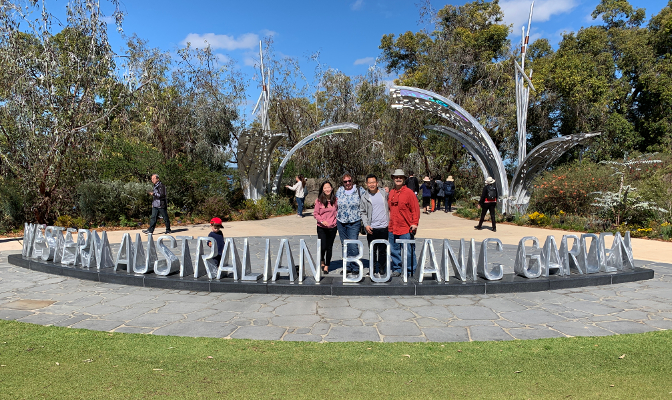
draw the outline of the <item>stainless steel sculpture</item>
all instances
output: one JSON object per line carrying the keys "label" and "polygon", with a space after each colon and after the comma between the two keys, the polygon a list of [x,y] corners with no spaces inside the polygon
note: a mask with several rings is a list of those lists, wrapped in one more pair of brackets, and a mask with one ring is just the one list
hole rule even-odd
{"label": "stainless steel sculpture", "polygon": [[539,250],[539,240],[535,237],[524,237],[519,242],[514,267],[514,272],[518,275],[530,279],[539,278],[542,274],[543,270],[540,255],[536,254],[527,254],[525,243],[532,240],[532,250]]}
{"label": "stainless steel sculpture", "polygon": [[64,243],[64,240],[62,232],[66,228],[52,226],[48,226],[45,230],[45,235],[47,244],[47,248],[43,252],[41,259],[44,261],[48,261],[50,260],[56,263],[60,263],[60,261],[62,254],[62,247]]}
{"label": "stainless steel sculpture", "polygon": [[[423,246],[421,252],[421,257],[420,261],[418,265],[418,281],[423,282],[425,274],[434,274],[437,282],[443,282],[440,263],[437,258],[435,252],[432,239],[425,239],[423,242]],[[429,257],[430,267],[425,267]]]}
{"label": "stainless steel sculpture", "polygon": [[518,148],[518,164],[513,180],[509,184],[502,160],[496,147],[483,127],[466,111],[450,100],[438,94],[429,91],[411,87],[393,86],[390,90],[394,108],[408,108],[426,111],[441,117],[450,122],[453,127],[437,125],[426,126],[425,128],[446,134],[461,142],[478,164],[484,177],[489,176],[495,178],[499,196],[498,208],[501,212],[512,213],[525,213],[529,204],[531,184],[538,173],[545,170],[569,149],[601,133],[582,133],[555,138],[542,143],[527,154],[527,134],[526,129],[530,90],[535,90],[531,80],[532,70],[529,71],[529,77],[525,72],[525,62],[534,3],[531,3],[527,32],[522,28],[522,39],[520,64],[514,59],[515,86]]}
{"label": "stainless steel sculpture", "polygon": [[551,139],[544,142],[533,149],[528,156],[520,161],[511,183],[511,188],[508,212],[513,213],[525,213],[529,203],[531,186],[533,181],[539,173],[546,170],[568,150],[590,138],[601,135],[597,132],[569,135]]}
{"label": "stainless steel sculpture", "polygon": [[[581,267],[578,261],[579,253],[579,237],[575,235],[569,234],[571,235],[563,235],[561,240],[560,253],[562,267],[564,271],[563,274],[566,275],[570,275],[572,270],[574,270],[579,274],[585,274]],[[572,238],[573,242],[571,250],[569,249],[568,240]]]}
{"label": "stainless steel sculpture", "polygon": [[[210,237],[199,237],[197,240],[196,260],[196,265],[194,269],[194,278],[198,279],[201,275],[201,270],[204,270],[210,280],[214,279],[216,277],[218,266],[215,261],[215,257],[218,253],[217,241]],[[205,255],[205,247],[209,247],[209,252]]]}
{"label": "stainless steel sculpture", "polygon": [[[531,82],[532,70],[529,73],[529,78],[524,71],[526,51],[529,44],[529,38],[534,2],[532,2],[529,15],[527,29],[527,36],[524,25],[522,28],[521,60],[520,66],[514,59],[515,71],[515,80],[516,102],[517,117],[518,139],[518,158],[519,164],[525,159],[527,152],[526,148],[527,140],[526,126],[527,120],[527,112],[529,101],[529,89],[536,90]],[[527,88],[524,83],[528,84]]]}
{"label": "stainless steel sculpture", "polygon": [[224,272],[226,278],[230,272],[235,281],[239,281],[241,274],[241,261],[235,242],[232,238],[225,238],[220,261],[217,271],[216,279],[221,279]]}
{"label": "stainless steel sculpture", "polygon": [[272,192],[277,193],[285,166],[291,157],[295,152],[318,138],[324,137],[338,133],[350,133],[349,129],[354,130],[359,129],[359,125],[352,123],[341,123],[328,126],[317,131],[307,136],[300,141],[286,154],[277,170],[272,186]]}
{"label": "stainless steel sculpture", "polygon": [[503,245],[499,239],[491,238],[486,238],[481,245],[477,269],[477,274],[484,279],[491,281],[503,279],[503,264],[494,264],[492,269],[488,269],[488,261],[487,252],[489,243],[495,243],[497,251],[503,252]]}
{"label": "stainless steel sculpture", "polygon": [[189,242],[190,240],[194,240],[192,236],[177,236],[176,239],[181,241],[181,253],[179,258],[180,262],[180,271],[179,276],[182,278],[194,274],[194,269],[190,253]]}
{"label": "stainless steel sculpture", "polygon": [[[167,235],[162,235],[157,240],[157,245],[158,251],[163,257],[163,259],[159,259],[154,262],[153,267],[155,274],[161,276],[166,276],[180,270],[180,262],[178,258],[170,249],[173,248],[177,248],[177,241],[173,236]],[[170,244],[170,246],[165,245],[163,240],[167,240]]]}
{"label": "stainless steel sculpture", "polygon": [[152,271],[154,267],[154,265],[158,258],[155,245],[153,238],[153,234],[149,233],[147,236],[147,251],[145,252],[140,234],[136,234],[136,242],[134,247],[134,251],[133,272],[136,274],[146,274]]}
{"label": "stainless steel sculpture", "polygon": [[408,246],[415,243],[415,239],[395,239],[396,243],[401,244],[401,252],[400,252],[402,259],[402,267],[403,271],[401,276],[404,283],[408,282],[408,252],[410,251]]}
{"label": "stainless steel sculpture", "polygon": [[[364,274],[364,268],[361,259],[363,255],[363,246],[362,241],[358,240],[347,239],[343,241],[342,254],[342,269],[343,273],[342,275],[344,283],[356,283],[360,282],[363,278]],[[358,274],[352,274],[346,273],[346,266],[348,262],[355,262],[358,266]],[[357,248],[357,253],[353,256],[348,256],[348,245],[355,245]]]}
{"label": "stainless steel sculpture", "polygon": [[262,45],[260,41],[260,61],[261,93],[252,113],[255,114],[259,109],[259,115],[261,130],[251,130],[243,132],[238,139],[237,148],[237,158],[244,194],[247,199],[257,200],[264,195],[270,183],[270,163],[272,152],[285,134],[271,134],[270,123],[268,112],[271,100],[270,89],[271,72],[265,70],[263,58]]}
{"label": "stainless steel sculpture", "polygon": [[[67,228],[65,239],[62,250],[61,263],[63,265],[71,265],[75,266],[81,263],[80,255],[79,250],[79,243],[74,239],[78,237],[77,232],[79,230],[73,228]],[[75,235],[73,239],[73,234]]]}
{"label": "stainless steel sculpture", "polygon": [[[133,271],[134,252],[133,242],[129,233],[125,233],[122,237],[119,249],[117,253],[117,259],[115,263],[114,270],[115,271],[123,269],[130,273]],[[123,265],[123,268],[119,267]]]}
{"label": "stainless steel sculpture", "polygon": [[477,274],[475,258],[475,243],[474,239],[471,239],[469,248],[466,251],[465,240],[460,238],[460,245],[457,257],[448,240],[444,239],[443,243],[442,268],[444,272],[445,281],[449,282],[450,267],[452,266],[454,276],[459,280],[463,282],[470,280],[475,281]]}
{"label": "stainless steel sculpture", "polygon": [[260,278],[262,274],[258,273],[253,273],[251,270],[251,259],[248,238],[244,238],[244,243],[243,256],[241,268],[241,281],[252,281],[256,282]]}
{"label": "stainless steel sculpture", "polygon": [[105,268],[110,268],[114,267],[114,263],[109,242],[106,231],[105,231],[99,236],[96,230],[91,230],[92,246],[91,263],[95,258],[95,264],[98,270]]}
{"label": "stainless steel sculpture", "polygon": [[548,235],[541,252],[540,260],[544,272],[544,276],[548,276],[554,274],[564,275],[565,270],[562,267],[562,262],[556,243],[554,236]]}
{"label": "stainless steel sculpture", "polygon": [[454,102],[442,96],[427,90],[403,86],[394,86],[389,90],[393,102],[392,107],[400,109],[407,108],[429,112],[450,122],[456,128],[453,130],[447,129],[443,131],[452,135],[460,140],[459,137],[468,137],[465,147],[469,146],[478,156],[482,163],[482,169],[486,170],[496,181],[497,188],[502,201],[497,203],[499,208],[506,209],[506,202],[509,194],[508,181],[504,165],[498,150],[489,135],[476,119]]}
{"label": "stainless steel sculpture", "polygon": [[82,267],[86,268],[90,268],[91,264],[91,258],[93,253],[92,244],[92,240],[90,231],[85,229],[78,229],[78,242],[80,258]]}
{"label": "stainless steel sculpture", "polygon": [[[290,282],[294,282],[296,279],[296,267],[288,240],[287,238],[281,239],[276,260],[272,272],[272,280],[274,283],[277,279],[279,273],[287,273],[289,277]],[[283,253],[285,254],[286,263],[287,265],[283,267],[281,262]]]}
{"label": "stainless steel sculpture", "polygon": [[46,237],[45,233],[46,225],[42,224],[38,224],[35,228],[35,232],[32,246],[32,252],[31,258],[37,259],[41,258],[43,253],[47,248]]}
{"label": "stainless steel sculpture", "polygon": [[[376,283],[383,283],[388,282],[391,278],[391,250],[390,245],[388,240],[382,239],[376,239],[371,242],[369,248],[369,256],[370,268],[369,268],[371,280]],[[371,274],[374,257],[374,249],[376,245],[385,245],[386,249],[386,254],[385,275],[378,278],[372,273]]]}
{"label": "stainless steel sculpture", "polygon": [[22,247],[22,257],[31,257],[32,253],[32,248],[36,232],[37,224],[24,223],[24,235]]}
{"label": "stainless steel sculpture", "polygon": [[[320,262],[319,258],[314,259],[307,246],[304,239],[300,239],[300,247],[299,270],[299,283],[302,283],[304,281],[304,277],[306,273],[306,265],[305,260],[308,259],[308,268],[317,283],[319,283],[321,279],[321,273]],[[321,253],[321,241],[318,237],[316,247],[316,253],[318,257]]]}
{"label": "stainless steel sculpture", "polygon": [[[234,281],[258,281],[262,274],[252,272],[249,241],[244,237],[243,259],[239,256],[234,238],[226,238],[221,261],[217,264],[214,257],[218,254],[217,243],[211,237],[199,237],[196,250],[197,264],[193,269],[188,244],[191,236],[178,236],[182,243],[181,255],[177,256],[170,249],[178,248],[176,239],[169,235],[160,236],[155,247],[152,235],[148,235],[147,252],[143,245],[141,235],[137,233],[135,245],[128,234],[124,234],[115,260],[108,256],[110,247],[106,231],[99,236],[97,231],[68,229],[64,240],[63,228],[39,226],[25,230],[23,248],[33,250],[28,258],[33,258],[36,249],[40,250],[38,260],[63,265],[75,265],[81,256],[83,269],[95,266],[99,269],[114,266],[115,272],[124,269],[139,274],[154,272],[157,276],[166,276],[180,271],[180,278],[192,274],[198,280],[204,269],[209,280],[220,279],[231,272]],[[531,279],[559,275],[605,273],[635,269],[630,232],[624,234],[606,232],[601,234],[563,235],[559,250],[553,236],[546,236],[543,248],[539,247],[540,240],[532,236],[519,240],[514,266],[515,274]],[[503,265],[496,263],[491,267],[488,262],[489,243],[495,243],[497,251],[503,251],[500,239],[488,238],[481,243],[477,261],[475,240],[471,238],[468,248],[464,238],[459,241],[459,251],[456,255],[448,240],[444,238],[442,258],[439,265],[432,239],[424,239],[417,271],[418,282],[423,282],[426,273],[435,274],[435,282],[448,284],[451,266],[458,282],[477,281],[479,277],[489,281],[500,280],[503,276]],[[321,269],[302,238],[299,243],[301,255],[298,270],[293,258],[289,239],[280,239],[275,265],[271,268],[270,239],[266,239],[262,268],[264,281],[276,281],[280,273],[287,273],[291,283],[303,282],[309,269],[318,284],[321,279]],[[364,279],[363,246],[361,240],[347,240],[343,247],[343,266],[352,261],[359,265],[359,274],[344,274],[343,283],[358,283]],[[369,251],[370,266],[374,256],[372,248],[377,245],[385,245],[387,256],[384,275],[377,277],[369,271],[372,283],[387,283],[391,277],[389,244],[387,240],[372,241]],[[402,247],[404,278],[407,283],[409,245],[415,243],[415,239],[396,239]],[[357,245],[358,253],[351,257],[347,256],[347,245]],[[49,242],[44,249],[40,249],[41,235]],[[607,247],[608,236],[614,237],[611,245]],[[320,254],[321,243],[318,238],[316,249]],[[156,246],[162,256],[158,261]],[[78,233],[77,242],[73,237],[74,232]],[[286,266],[281,265],[284,257]],[[570,250],[570,238],[573,242]]]}

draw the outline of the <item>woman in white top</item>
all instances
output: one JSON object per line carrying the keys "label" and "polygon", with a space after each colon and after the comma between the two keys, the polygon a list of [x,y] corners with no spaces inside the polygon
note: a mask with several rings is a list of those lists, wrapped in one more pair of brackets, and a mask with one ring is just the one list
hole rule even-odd
{"label": "woman in white top", "polygon": [[295,177],[297,183],[293,186],[286,185],[285,187],[295,192],[298,210],[297,211],[297,216],[303,218],[303,211],[304,201],[306,193],[306,179],[303,175],[299,175]]}

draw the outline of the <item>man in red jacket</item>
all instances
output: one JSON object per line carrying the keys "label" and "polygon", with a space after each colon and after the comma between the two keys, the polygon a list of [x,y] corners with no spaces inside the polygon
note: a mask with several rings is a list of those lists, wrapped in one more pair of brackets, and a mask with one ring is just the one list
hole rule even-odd
{"label": "man in red jacket", "polygon": [[[392,175],[394,187],[389,193],[388,198],[390,217],[388,228],[388,240],[390,243],[392,276],[397,277],[401,275],[402,267],[401,250],[402,244],[395,241],[398,239],[414,240],[417,230],[419,222],[420,212],[418,201],[414,192],[404,185],[406,177],[402,169],[396,169]],[[411,276],[416,268],[415,243],[407,244],[408,248],[407,255],[407,264],[408,272]]]}

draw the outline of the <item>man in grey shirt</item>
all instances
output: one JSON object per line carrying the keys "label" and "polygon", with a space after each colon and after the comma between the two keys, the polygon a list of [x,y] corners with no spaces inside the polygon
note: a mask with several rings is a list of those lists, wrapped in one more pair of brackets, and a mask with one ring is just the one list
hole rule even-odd
{"label": "man in grey shirt", "polygon": [[[360,212],[363,225],[367,233],[367,240],[370,247],[373,240],[380,239],[388,239],[389,208],[388,205],[387,192],[378,188],[378,181],[375,175],[369,174],[366,178],[367,191],[361,196],[360,207]],[[370,271],[375,277],[379,278],[385,267],[387,261],[385,247],[380,244],[374,245],[374,259],[370,260]]]}

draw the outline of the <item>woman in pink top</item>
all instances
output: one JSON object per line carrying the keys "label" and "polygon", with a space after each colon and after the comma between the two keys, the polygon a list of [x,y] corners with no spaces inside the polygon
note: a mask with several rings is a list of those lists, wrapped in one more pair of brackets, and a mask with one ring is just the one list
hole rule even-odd
{"label": "woman in pink top", "polygon": [[317,231],[318,237],[321,241],[321,252],[320,256],[321,266],[324,273],[328,273],[329,266],[331,261],[333,244],[337,233],[337,205],[336,198],[332,184],[328,181],[324,181],[321,186],[318,197],[316,200],[313,215],[317,222]]}

